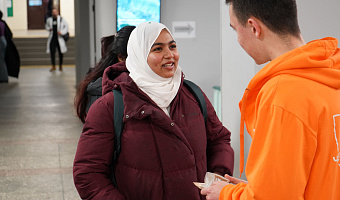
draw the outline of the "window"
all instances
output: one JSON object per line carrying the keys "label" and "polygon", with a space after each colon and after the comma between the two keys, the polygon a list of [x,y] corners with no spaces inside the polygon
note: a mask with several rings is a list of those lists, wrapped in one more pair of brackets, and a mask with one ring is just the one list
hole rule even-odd
{"label": "window", "polygon": [[117,31],[123,27],[128,25],[132,25],[136,26],[141,23],[148,21],[160,22],[160,1],[162,0],[117,0]]}
{"label": "window", "polygon": [[29,0],[29,6],[41,6],[42,4],[42,0]]}

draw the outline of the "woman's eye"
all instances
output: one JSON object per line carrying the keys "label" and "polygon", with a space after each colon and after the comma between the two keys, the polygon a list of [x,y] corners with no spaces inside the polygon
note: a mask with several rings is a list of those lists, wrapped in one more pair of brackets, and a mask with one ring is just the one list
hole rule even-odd
{"label": "woman's eye", "polygon": [[154,51],[161,51],[163,49],[161,47],[157,47],[152,50]]}
{"label": "woman's eye", "polygon": [[178,47],[175,45],[171,45],[170,48],[172,49],[176,49]]}

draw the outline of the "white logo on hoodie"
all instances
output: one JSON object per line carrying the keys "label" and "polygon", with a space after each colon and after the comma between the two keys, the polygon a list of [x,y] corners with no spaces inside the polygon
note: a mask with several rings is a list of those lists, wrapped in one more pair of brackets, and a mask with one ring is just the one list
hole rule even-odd
{"label": "white logo on hoodie", "polygon": [[333,157],[333,160],[340,166],[339,162],[340,160],[340,155],[339,144],[338,140],[337,133],[336,129],[339,129],[340,127],[337,127],[336,128],[336,123],[338,126],[340,125],[338,122],[337,124],[335,118],[338,117],[340,117],[340,114],[338,114],[333,116],[334,130],[335,142],[336,140],[338,154],[336,155],[338,156]]}

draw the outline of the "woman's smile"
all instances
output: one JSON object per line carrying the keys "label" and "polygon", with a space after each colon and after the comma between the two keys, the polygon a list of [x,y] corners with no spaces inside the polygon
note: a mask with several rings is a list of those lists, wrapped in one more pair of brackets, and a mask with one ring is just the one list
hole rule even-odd
{"label": "woman's smile", "polygon": [[165,69],[172,70],[174,67],[174,63],[173,62],[166,64],[162,65],[162,67],[167,68]]}

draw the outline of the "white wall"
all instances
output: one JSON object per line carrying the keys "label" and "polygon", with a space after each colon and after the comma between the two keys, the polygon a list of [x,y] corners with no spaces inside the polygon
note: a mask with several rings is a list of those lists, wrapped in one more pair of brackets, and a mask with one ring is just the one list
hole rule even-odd
{"label": "white wall", "polygon": [[[222,96],[222,122],[228,127],[232,133],[232,146],[235,151],[235,176],[239,176],[239,158],[240,154],[239,145],[239,141],[240,113],[238,104],[242,97],[244,90],[255,73],[260,70],[261,66],[257,66],[254,62],[238,44],[236,32],[231,29],[230,26],[228,6],[227,7],[224,0],[220,0],[221,6],[221,20],[222,42],[222,68],[221,72],[222,76],[222,84],[221,88]],[[338,19],[340,19],[340,13],[338,9],[340,6],[340,1],[334,0],[321,1],[299,0],[297,1],[299,22],[302,34],[306,42],[323,37],[330,36],[340,38],[340,27],[338,24]],[[245,131],[246,138],[245,139],[245,155],[248,155],[251,139]],[[242,178],[245,178],[244,172]]]}
{"label": "white wall", "polygon": [[4,0],[0,0],[0,10],[2,11],[3,15],[2,20],[6,21],[7,19],[7,3],[6,2],[8,1]]}
{"label": "white wall", "polygon": [[301,30],[303,36],[306,42],[308,42],[312,40],[330,36],[340,39],[340,26],[339,24],[340,14],[339,10],[340,6],[340,1],[338,0],[297,0],[299,23]]}
{"label": "white wall", "polygon": [[[74,1],[72,0],[60,0],[60,15],[67,21],[69,26],[69,30],[74,30],[75,28],[74,11]],[[75,31],[70,31],[70,35],[71,34]]]}
{"label": "white wall", "polygon": [[219,30],[220,28],[220,16],[219,12],[220,6],[218,1],[198,0],[163,0],[161,3],[161,22],[164,24],[173,32],[172,27],[172,22],[185,21],[192,21],[196,22],[196,37],[187,39],[179,38],[175,37],[180,55],[179,63],[187,79],[191,80],[198,84],[207,95],[211,102],[213,102],[213,86],[221,86],[221,76],[220,72],[221,62],[221,57],[220,50],[221,46],[220,39],[221,35]]}
{"label": "white wall", "polygon": [[95,38],[96,38],[95,42],[96,50],[95,48],[96,62],[100,61],[101,55],[101,46],[100,39],[105,36],[111,35],[115,33],[116,33],[116,2],[115,0],[97,0],[93,3],[95,3]]}
{"label": "white wall", "polygon": [[13,0],[13,17],[8,17],[6,21],[11,30],[26,30],[27,28],[27,0]]}

